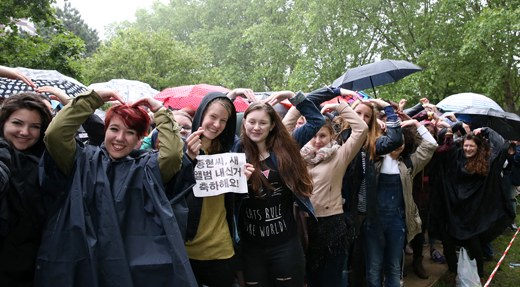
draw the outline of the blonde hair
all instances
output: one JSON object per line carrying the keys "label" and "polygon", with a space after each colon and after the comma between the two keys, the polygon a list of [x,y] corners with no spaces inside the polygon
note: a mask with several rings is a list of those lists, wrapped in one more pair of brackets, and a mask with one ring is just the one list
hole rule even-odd
{"label": "blonde hair", "polygon": [[376,142],[378,138],[382,136],[382,132],[380,127],[377,121],[377,110],[374,104],[361,102],[360,100],[356,100],[351,106],[354,111],[358,105],[363,105],[367,106],[372,110],[372,114],[370,120],[368,124],[368,132],[364,147],[364,149],[370,152],[370,160],[374,160],[376,156]]}

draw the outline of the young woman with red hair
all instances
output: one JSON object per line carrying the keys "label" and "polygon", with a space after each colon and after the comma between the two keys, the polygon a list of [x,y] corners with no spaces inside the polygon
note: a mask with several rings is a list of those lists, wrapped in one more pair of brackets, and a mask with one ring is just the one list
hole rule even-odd
{"label": "young woman with red hair", "polygon": [[[122,101],[117,92],[108,90],[92,90],[76,97],[59,112],[47,130],[44,140],[48,148],[42,159],[40,176],[43,190],[47,192],[48,202],[55,202],[48,210],[49,215],[36,265],[35,286],[197,286],[188,258],[175,216],[164,190],[164,185],[168,184],[181,168],[183,156],[183,142],[180,137],[178,124],[174,120],[170,110],[163,108],[162,103],[152,98],[144,98],[131,105],[120,105],[112,107],[107,113],[105,121],[105,141],[99,146],[82,145],[74,140],[74,133],[87,117],[105,102],[116,100]],[[135,150],[136,145],[145,134],[149,124],[149,117],[141,106],[146,106],[154,113],[160,144],[160,151]]]}

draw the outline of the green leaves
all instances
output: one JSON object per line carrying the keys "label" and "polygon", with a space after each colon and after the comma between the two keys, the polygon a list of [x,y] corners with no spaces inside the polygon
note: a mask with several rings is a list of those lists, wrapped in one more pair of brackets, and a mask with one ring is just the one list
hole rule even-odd
{"label": "green leaves", "polygon": [[114,79],[121,79],[138,80],[150,84],[153,88],[160,90],[171,87],[191,84],[195,82],[214,84],[218,84],[219,78],[219,70],[206,64],[211,62],[211,58],[205,47],[189,48],[184,44],[175,40],[172,34],[167,29],[156,32],[152,31],[145,33],[132,28],[124,30],[120,30],[117,35],[99,47],[97,53],[83,62],[86,70],[86,76],[89,83],[104,82]]}

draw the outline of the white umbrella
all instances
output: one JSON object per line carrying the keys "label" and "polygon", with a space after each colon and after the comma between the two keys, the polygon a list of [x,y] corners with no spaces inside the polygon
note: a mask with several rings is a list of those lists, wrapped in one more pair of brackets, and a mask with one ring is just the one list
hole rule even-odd
{"label": "white umbrella", "polygon": [[152,88],[149,84],[138,81],[133,80],[119,79],[113,79],[108,82],[91,84],[88,88],[91,89],[116,89],[123,98],[125,102],[134,102],[144,97],[153,97],[160,92]]}
{"label": "white umbrella", "polygon": [[461,110],[467,107],[486,107],[495,109],[503,112],[504,110],[495,102],[491,99],[483,95],[474,93],[459,93],[448,97],[439,102],[436,106],[441,109],[445,111],[452,111],[456,112]]}

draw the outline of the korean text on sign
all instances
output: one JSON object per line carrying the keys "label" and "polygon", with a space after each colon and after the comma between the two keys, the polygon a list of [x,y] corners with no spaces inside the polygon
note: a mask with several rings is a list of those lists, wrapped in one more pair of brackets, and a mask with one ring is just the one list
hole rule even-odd
{"label": "korean text on sign", "polygon": [[229,192],[240,193],[247,193],[247,180],[244,173],[244,164],[246,163],[245,154],[239,153],[222,153],[224,154],[208,155],[201,155],[197,156],[198,162],[194,169],[196,184],[193,189],[195,197],[204,197],[213,196]]}

